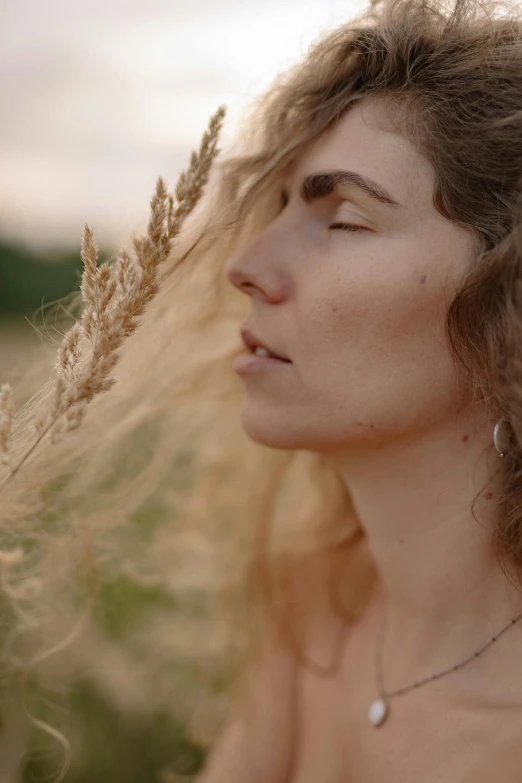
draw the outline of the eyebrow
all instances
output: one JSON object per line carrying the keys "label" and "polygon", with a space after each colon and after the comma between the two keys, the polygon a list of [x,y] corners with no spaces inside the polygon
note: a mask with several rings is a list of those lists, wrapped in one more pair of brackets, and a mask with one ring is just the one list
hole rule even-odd
{"label": "eyebrow", "polygon": [[403,206],[397,201],[380,185],[374,181],[364,177],[356,172],[347,170],[331,170],[333,171],[315,173],[306,177],[301,186],[300,191],[301,198],[308,204],[314,201],[325,197],[346,187],[357,188],[372,198],[395,209]]}

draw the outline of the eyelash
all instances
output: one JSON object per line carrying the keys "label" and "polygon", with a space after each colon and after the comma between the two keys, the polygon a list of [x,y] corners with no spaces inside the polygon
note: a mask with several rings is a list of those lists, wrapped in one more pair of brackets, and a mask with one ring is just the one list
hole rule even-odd
{"label": "eyelash", "polygon": [[[367,227],[361,226],[357,224],[340,222],[336,222],[329,226],[330,229],[338,229],[347,231],[353,233],[361,233],[365,231],[371,231]],[[283,191],[281,194],[281,208],[283,211],[289,201],[287,194]]]}
{"label": "eyelash", "polygon": [[355,233],[361,233],[365,231],[371,231],[364,226],[360,226],[356,224],[348,223],[343,223],[337,222],[328,227],[331,229],[340,229]]}

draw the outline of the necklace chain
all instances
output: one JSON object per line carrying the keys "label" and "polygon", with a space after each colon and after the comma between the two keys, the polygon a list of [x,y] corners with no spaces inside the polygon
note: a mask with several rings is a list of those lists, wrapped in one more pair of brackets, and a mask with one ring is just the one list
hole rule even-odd
{"label": "necklace chain", "polygon": [[[496,634],[491,637],[484,645],[459,663],[421,679],[406,686],[388,692],[384,685],[382,669],[382,649],[386,626],[386,613],[384,612],[375,650],[375,672],[379,694],[379,698],[371,704],[368,715],[370,722],[375,726],[381,725],[389,711],[389,699],[406,693],[428,683],[458,670],[479,656],[505,632],[522,618],[522,612],[515,617]],[[495,426],[493,440],[495,447],[502,458],[509,445],[509,424],[506,420],[500,419]]]}
{"label": "necklace chain", "polygon": [[426,677],[411,684],[391,691],[387,691],[384,686],[382,670],[382,646],[384,638],[386,626],[384,619],[381,625],[378,641],[375,652],[375,669],[378,688],[381,698],[385,700],[406,693],[427,683],[442,677],[461,668],[469,662],[477,657],[497,640],[501,635],[522,618],[521,612],[496,634],[489,639],[482,647],[463,660],[459,663],[448,668]]}

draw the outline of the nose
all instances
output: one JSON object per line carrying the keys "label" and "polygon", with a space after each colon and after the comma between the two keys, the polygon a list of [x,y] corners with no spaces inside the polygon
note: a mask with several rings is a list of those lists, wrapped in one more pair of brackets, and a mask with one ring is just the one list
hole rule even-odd
{"label": "nose", "polygon": [[261,298],[274,303],[282,300],[286,295],[289,289],[289,283],[283,260],[283,251],[280,240],[280,235],[275,233],[273,223],[270,228],[263,231],[243,247],[236,251],[225,264],[225,274],[230,283],[244,293],[251,296],[257,295]]}
{"label": "nose", "polygon": [[267,257],[265,235],[267,231],[263,231],[238,248],[227,261],[225,267],[225,273],[228,280],[232,285],[246,293],[251,292],[252,288],[260,285],[267,272]]}
{"label": "nose", "polygon": [[231,284],[238,289],[248,293],[252,286],[252,283],[249,279],[246,273],[246,264],[244,251],[238,251],[232,255],[226,263],[225,268],[226,277]]}

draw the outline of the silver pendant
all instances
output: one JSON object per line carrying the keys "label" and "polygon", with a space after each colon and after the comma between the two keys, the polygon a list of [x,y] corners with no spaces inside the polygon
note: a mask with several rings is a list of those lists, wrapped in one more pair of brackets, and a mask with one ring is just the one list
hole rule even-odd
{"label": "silver pendant", "polygon": [[368,717],[370,722],[373,726],[377,727],[383,723],[389,711],[387,702],[383,698],[379,698],[374,700],[370,706],[368,713]]}

